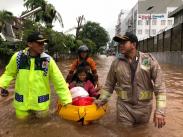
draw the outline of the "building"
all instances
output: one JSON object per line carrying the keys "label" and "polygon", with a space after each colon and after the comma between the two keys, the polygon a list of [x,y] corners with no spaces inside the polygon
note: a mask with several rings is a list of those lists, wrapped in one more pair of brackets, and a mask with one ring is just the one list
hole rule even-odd
{"label": "building", "polygon": [[115,35],[120,34],[121,33],[121,29],[122,17],[124,13],[124,12],[125,11],[121,10],[118,16],[118,20],[117,24],[115,28]]}
{"label": "building", "polygon": [[160,33],[173,27],[174,19],[172,18],[168,18],[168,14],[174,10],[180,5],[182,5],[182,0],[160,0],[162,1],[156,0],[138,0],[137,4],[135,5],[127,15],[125,19],[122,22],[121,28],[122,28],[121,32],[122,34],[126,32],[126,31],[135,33],[138,36],[139,40],[145,39],[156,35]]}
{"label": "building", "polygon": [[137,12],[138,10],[137,3],[126,16],[123,20],[121,24],[123,24],[121,26],[122,30],[121,28],[121,33],[123,34],[128,31],[129,32],[131,32],[136,33],[136,29],[137,19]]}
{"label": "building", "polygon": [[183,5],[182,5],[175,10],[169,13],[168,17],[174,17],[174,26],[176,26],[182,23],[183,23]]}

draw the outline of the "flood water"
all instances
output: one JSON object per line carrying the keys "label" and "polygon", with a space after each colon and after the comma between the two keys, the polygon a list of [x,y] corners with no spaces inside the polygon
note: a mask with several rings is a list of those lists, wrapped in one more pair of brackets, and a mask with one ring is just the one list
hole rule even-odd
{"label": "flood water", "polygon": [[[12,106],[12,100],[13,86],[14,84],[12,83],[9,89],[10,93],[10,97],[4,98],[0,97],[0,137],[183,137],[183,75],[183,67],[177,66],[166,65],[162,65],[162,68],[164,71],[165,78],[168,95],[167,100],[167,114],[166,118],[167,122],[166,126],[164,128],[160,129],[155,128],[152,121],[152,117],[148,124],[135,127],[131,128],[124,128],[117,122],[116,117],[116,105],[115,107],[116,100],[116,96],[114,93],[109,102],[109,107],[105,116],[98,121],[96,121],[92,124],[87,126],[83,126],[78,123],[64,120],[59,117],[55,112],[56,103],[57,97],[53,91],[52,96],[50,112],[50,117],[46,119],[42,120],[36,119],[32,119],[26,122],[21,122],[16,119],[14,110]],[[115,57],[111,57],[102,56],[95,58],[97,63],[97,69],[98,71],[100,84],[103,85],[105,81],[110,65],[114,58]],[[58,65],[62,72],[65,78],[66,74],[67,75],[69,67],[72,61],[73,60],[61,60]]]}

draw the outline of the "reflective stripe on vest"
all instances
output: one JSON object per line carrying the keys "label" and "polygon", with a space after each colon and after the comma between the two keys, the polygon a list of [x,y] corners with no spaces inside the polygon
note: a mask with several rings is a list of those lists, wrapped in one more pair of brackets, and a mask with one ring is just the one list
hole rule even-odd
{"label": "reflective stripe on vest", "polygon": [[122,99],[127,100],[128,99],[127,92],[128,91],[116,91],[117,95]]}
{"label": "reflective stripe on vest", "polygon": [[[49,100],[49,94],[45,94],[47,95],[38,96],[38,103],[40,103],[45,102]],[[24,100],[23,99],[23,95],[17,94],[19,93],[15,93],[15,100],[19,102],[23,102]]]}
{"label": "reflective stripe on vest", "polygon": [[49,100],[49,94],[44,95],[40,96],[38,98],[38,103],[40,103],[45,102]]}
{"label": "reflective stripe on vest", "polygon": [[153,93],[154,92],[148,91],[141,91],[139,94],[139,100],[143,100],[152,99]]}
{"label": "reflective stripe on vest", "polygon": [[102,100],[108,100],[108,99],[111,95],[112,94],[108,92],[105,90],[101,90],[101,94],[99,99]]}
{"label": "reflective stripe on vest", "polygon": [[[137,99],[142,100],[152,99],[153,93],[154,92],[148,91],[141,91],[139,94],[139,98]],[[127,100],[128,98],[127,91],[116,91],[117,95],[122,99]]]}
{"label": "reflective stripe on vest", "polygon": [[157,108],[165,108],[166,106],[166,96],[163,92],[163,94],[159,93],[160,94],[156,96],[156,104]]}
{"label": "reflective stripe on vest", "polygon": [[23,95],[21,95],[17,93],[15,93],[15,100],[19,102],[23,102]]}

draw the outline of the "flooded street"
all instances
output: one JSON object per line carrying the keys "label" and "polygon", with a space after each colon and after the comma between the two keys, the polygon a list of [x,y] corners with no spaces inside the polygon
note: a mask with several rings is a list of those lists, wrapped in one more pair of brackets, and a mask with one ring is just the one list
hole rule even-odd
{"label": "flooded street", "polygon": [[[139,126],[132,128],[124,128],[120,126],[116,119],[116,105],[115,107],[116,100],[116,96],[114,93],[110,100],[108,109],[106,114],[103,118],[98,121],[96,121],[92,124],[87,126],[83,126],[78,123],[64,120],[59,117],[55,112],[57,96],[55,95],[55,91],[52,95],[50,114],[49,118],[43,120],[33,119],[29,121],[24,123],[19,121],[15,118],[15,112],[12,106],[12,102],[13,82],[11,85],[9,90],[11,95],[9,97],[5,98],[0,97],[0,137],[182,137],[183,135],[183,88],[183,67],[178,66],[162,65],[162,69],[164,70],[167,90],[168,94],[167,100],[167,123],[165,127],[161,129],[155,128],[153,124],[152,116],[150,122],[146,125]],[[97,63],[97,69],[98,71],[100,84],[103,85],[105,81],[110,65],[114,58],[115,57],[111,57],[102,56],[95,58]],[[65,78],[72,60],[62,60],[58,64],[61,71]]]}

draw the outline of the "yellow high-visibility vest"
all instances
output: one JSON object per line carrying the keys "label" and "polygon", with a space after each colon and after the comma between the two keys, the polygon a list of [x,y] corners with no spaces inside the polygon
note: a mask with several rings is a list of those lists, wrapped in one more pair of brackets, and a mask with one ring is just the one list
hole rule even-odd
{"label": "yellow high-visibility vest", "polygon": [[24,50],[20,56],[20,51],[14,54],[11,58],[9,63],[6,67],[6,69],[4,73],[0,78],[0,87],[4,88],[6,89],[14,78],[16,78],[15,89],[14,99],[14,103],[13,103],[15,108],[21,110],[45,110],[49,108],[50,100],[50,88],[49,81],[51,80],[58,95],[63,105],[72,102],[72,98],[70,94],[70,92],[66,83],[58,67],[53,59],[48,54],[44,53],[41,54],[40,57],[34,58],[30,57],[26,54],[27,50]]}

